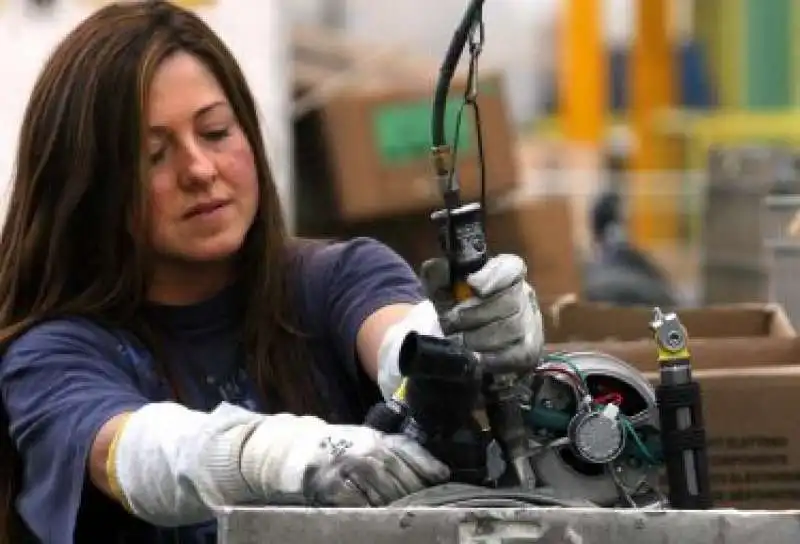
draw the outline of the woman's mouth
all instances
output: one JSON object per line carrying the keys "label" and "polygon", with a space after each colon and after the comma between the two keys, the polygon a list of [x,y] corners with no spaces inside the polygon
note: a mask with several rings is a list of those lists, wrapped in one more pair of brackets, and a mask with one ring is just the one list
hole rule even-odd
{"label": "woman's mouth", "polygon": [[212,215],[226,207],[231,202],[222,200],[217,200],[213,201],[200,203],[190,208],[184,215],[185,220],[199,217],[206,217]]}

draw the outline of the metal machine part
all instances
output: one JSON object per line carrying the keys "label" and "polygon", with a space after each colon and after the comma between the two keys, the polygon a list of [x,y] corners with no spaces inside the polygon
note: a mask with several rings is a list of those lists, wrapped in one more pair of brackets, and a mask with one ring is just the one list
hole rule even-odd
{"label": "metal machine part", "polygon": [[757,513],[730,509],[688,512],[680,511],[642,512],[629,509],[484,507],[453,508],[427,504],[410,510],[405,508],[332,509],[267,507],[224,508],[217,511],[219,544],[262,544],[266,542],[290,542],[294,544],[361,542],[380,544],[436,543],[441,544],[517,543],[536,544],[614,544],[625,543],[648,544],[780,544],[800,541],[800,526],[797,522],[797,511],[767,511]]}
{"label": "metal machine part", "polygon": [[659,428],[659,418],[654,389],[641,373],[625,362],[606,354],[595,352],[560,353],[545,361],[533,375],[528,385],[531,394],[527,420],[535,438],[532,462],[537,478],[537,485],[555,489],[568,496],[579,497],[601,506],[641,506],[638,496],[650,501],[657,487],[656,445]]}
{"label": "metal machine part", "polygon": [[454,281],[463,280],[467,275],[480,269],[486,262],[488,258],[488,251],[483,224],[482,210],[481,203],[473,202],[451,210],[446,209],[434,211],[431,215],[431,219],[439,228],[440,245],[447,254],[449,258]]}
{"label": "metal machine part", "polygon": [[664,456],[669,492],[669,502],[672,507],[686,510],[693,509],[710,509],[713,505],[710,483],[709,470],[700,385],[693,379],[686,331],[675,312],[664,314],[660,308],[655,308],[653,320],[650,325],[656,342],[661,379],[656,391],[659,412],[662,441],[670,446]]}
{"label": "metal machine part", "polygon": [[615,415],[607,414],[603,411],[584,411],[579,413],[572,419],[568,428],[568,437],[579,458],[587,462],[597,464],[611,463],[622,453],[625,443],[625,434],[623,425]]}

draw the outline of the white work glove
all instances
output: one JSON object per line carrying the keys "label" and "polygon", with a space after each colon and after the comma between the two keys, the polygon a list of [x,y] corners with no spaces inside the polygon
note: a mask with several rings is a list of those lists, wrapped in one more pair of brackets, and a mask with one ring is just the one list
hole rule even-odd
{"label": "white work glove", "polygon": [[436,307],[443,333],[479,355],[488,368],[494,366],[512,370],[525,371],[537,365],[543,349],[544,337],[542,318],[534,290],[525,280],[527,271],[525,263],[518,255],[502,254],[489,259],[485,266],[465,279],[475,293],[471,298],[457,303],[453,300],[449,285],[450,281],[448,261],[443,258],[431,259],[422,264],[420,276],[428,295]]}
{"label": "white work glove", "polygon": [[428,487],[446,481],[449,477],[449,470],[416,442],[403,435],[386,435],[365,426],[331,425],[317,418],[279,415],[269,417],[253,431],[242,449],[241,472],[249,486],[260,496],[276,498],[278,502],[301,502],[306,505],[348,507],[381,506]]}

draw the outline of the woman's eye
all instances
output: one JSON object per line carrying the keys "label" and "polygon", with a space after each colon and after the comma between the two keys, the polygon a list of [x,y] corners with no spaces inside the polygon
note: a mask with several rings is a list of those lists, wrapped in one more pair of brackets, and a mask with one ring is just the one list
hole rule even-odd
{"label": "woman's eye", "polygon": [[160,162],[164,159],[165,153],[165,149],[161,149],[154,152],[151,152],[149,156],[150,163],[154,165]]}
{"label": "woman's eye", "polygon": [[227,137],[230,131],[226,128],[227,129],[223,129],[204,132],[204,137],[210,141],[219,141]]}

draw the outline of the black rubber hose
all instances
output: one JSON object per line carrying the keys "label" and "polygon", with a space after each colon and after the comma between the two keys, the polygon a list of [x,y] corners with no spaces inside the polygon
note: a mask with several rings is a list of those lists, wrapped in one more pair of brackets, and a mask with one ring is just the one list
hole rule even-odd
{"label": "black rubber hose", "polygon": [[450,43],[440,69],[433,100],[431,123],[431,144],[435,148],[446,144],[445,129],[446,108],[447,98],[457,65],[469,39],[470,33],[481,12],[485,0],[472,0],[469,5]]}

